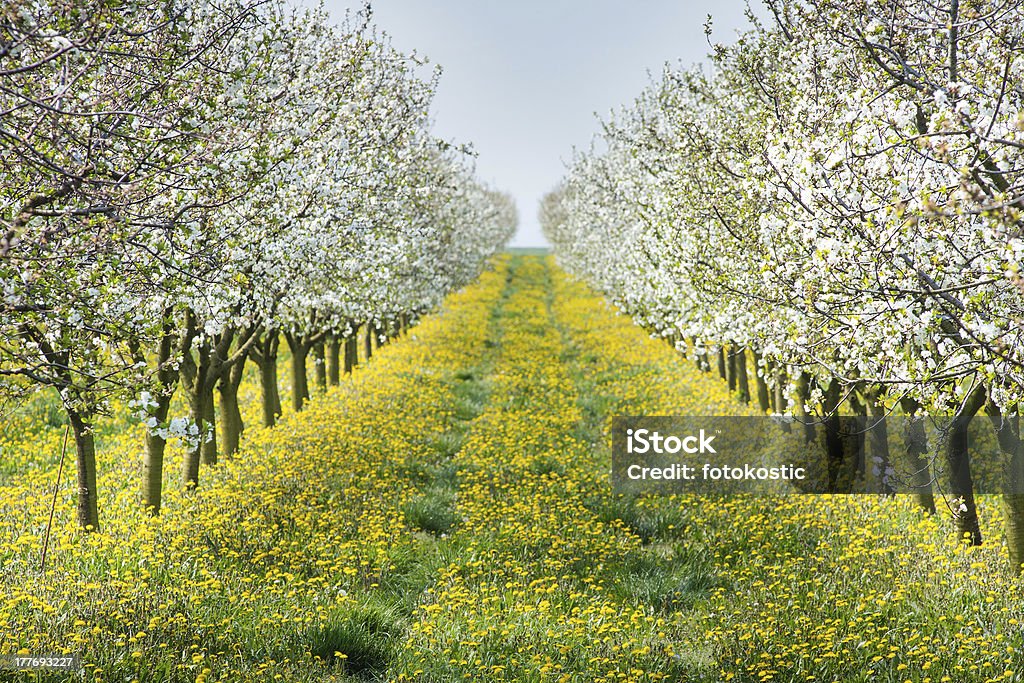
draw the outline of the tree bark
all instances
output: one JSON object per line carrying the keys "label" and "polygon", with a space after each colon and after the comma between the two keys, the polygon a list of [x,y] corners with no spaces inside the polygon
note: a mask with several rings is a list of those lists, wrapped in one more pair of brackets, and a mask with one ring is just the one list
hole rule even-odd
{"label": "tree bark", "polygon": [[[848,391],[847,400],[854,414],[852,417],[840,414],[841,434],[843,439],[844,457],[848,464],[849,478],[851,484],[858,479],[866,484],[869,471],[866,464],[867,422],[867,408],[859,398],[856,391]],[[843,387],[841,392],[849,388]]]}
{"label": "tree bark", "polygon": [[946,459],[950,480],[950,492],[954,500],[954,506],[963,506],[955,510],[955,518],[959,541],[973,545],[982,545],[982,538],[974,494],[968,447],[968,429],[970,421],[982,407],[986,400],[986,390],[979,385],[968,397],[952,421],[946,448]]}
{"label": "tree bark", "polygon": [[[297,332],[285,332],[284,336],[291,352],[291,367],[293,398],[293,405],[296,412],[301,411],[305,401],[310,398],[308,380],[306,369],[306,359],[311,350],[321,345],[327,335],[327,330],[323,330],[309,334]],[[321,368],[324,371],[322,388],[326,389],[326,374],[321,355],[317,360],[316,379],[319,385]],[[317,329],[318,323],[318,315],[314,312],[311,316],[309,322],[309,329]]]}
{"label": "tree bark", "polygon": [[291,353],[291,367],[293,408],[297,413],[303,409],[304,401],[309,398],[306,368],[306,357],[310,347],[291,335],[286,335]]}
{"label": "tree bark", "polygon": [[[177,367],[171,362],[174,340],[171,309],[164,313],[166,322],[157,351],[157,378],[158,386],[155,399],[157,405],[152,415],[160,426],[166,423],[175,386],[177,385],[179,375]],[[143,460],[143,481],[142,492],[144,509],[157,516],[161,510],[163,466],[166,443],[164,438],[147,430],[146,439],[146,448]],[[192,337],[187,329],[180,339],[178,351],[182,353],[190,353],[191,349]]]}
{"label": "tree bark", "polygon": [[838,381],[833,379],[823,393],[822,412],[822,429],[818,432],[820,449],[825,455],[828,481],[826,490],[830,493],[847,493],[850,482],[845,481],[843,465],[845,458],[842,428],[838,409],[841,398]]}
{"label": "tree bark", "polygon": [[708,360],[708,356],[706,351],[700,351],[697,357],[698,367],[701,371],[706,373],[710,371],[710,365]]}
{"label": "tree bark", "polygon": [[890,496],[896,492],[889,474],[891,467],[886,410],[879,397],[880,392],[876,389],[867,391],[865,397],[868,416],[868,452],[870,456],[872,472],[877,471],[875,478],[880,493]]}
{"label": "tree bark", "polygon": [[218,460],[218,447],[216,423],[216,414],[214,396],[214,387],[208,378],[200,389],[202,393],[201,398],[205,435],[201,444],[202,465],[216,465]]}
{"label": "tree bark", "polygon": [[326,392],[328,382],[325,343],[322,339],[313,345],[315,378],[318,390],[321,394]]}
{"label": "tree bark", "polygon": [[916,415],[920,407],[916,400],[904,398],[900,402],[901,409],[905,413],[903,435],[911,470],[910,477],[916,503],[928,514],[936,514],[936,509],[933,488],[933,477],[931,472],[924,418]]}
{"label": "tree bark", "polygon": [[1016,575],[1024,574],[1024,444],[1021,440],[1019,418],[1017,413],[1006,417],[996,405],[990,403],[985,407],[995,429],[1003,459],[1003,486],[1001,501],[1011,571]]}
{"label": "tree bark", "polygon": [[[162,437],[147,431],[146,438],[146,449],[143,462],[143,502],[144,508],[154,515],[158,515],[161,509],[162,493],[163,464],[166,445],[166,440]],[[169,410],[170,398],[157,398],[158,406],[155,412],[155,416],[161,424],[166,420]]]}
{"label": "tree bark", "polygon": [[221,449],[225,457],[230,457],[238,451],[241,436],[244,430],[244,425],[240,411],[238,400],[238,392],[244,373],[244,360],[227,368],[223,368],[217,385],[219,404],[219,419],[221,434]]}
{"label": "tree bark", "polygon": [[736,392],[737,387],[737,363],[736,354],[731,346],[724,351],[726,355],[726,379],[730,393]]}
{"label": "tree bark", "polygon": [[367,322],[365,332],[364,359],[368,361],[372,356],[373,350],[372,343],[374,326],[370,323]]}
{"label": "tree bark", "polygon": [[[782,364],[773,361],[770,366],[775,378],[775,383],[771,395],[773,412],[780,415],[786,413],[788,409],[788,402],[785,396],[784,388],[786,385],[787,379],[784,367]],[[792,427],[788,421],[782,421],[781,428],[784,433],[791,433]]]}
{"label": "tree bark", "polygon": [[188,489],[198,487],[198,480],[201,449],[201,443],[204,437],[202,424],[205,418],[205,414],[201,400],[195,397],[190,397],[190,416],[192,423],[198,430],[198,434],[191,435],[191,439],[196,439],[195,443],[188,444],[183,463],[182,477],[184,486]]}
{"label": "tree bark", "polygon": [[385,328],[377,324],[372,325],[373,333],[373,342],[376,349],[380,349],[387,341],[387,337],[383,334]]}
{"label": "tree bark", "polygon": [[760,354],[753,350],[754,372],[757,390],[758,403],[762,413],[770,413],[772,410],[768,386],[765,377],[768,370],[768,366],[762,362]]}
{"label": "tree bark", "polygon": [[749,386],[746,348],[737,348],[734,353],[734,364],[737,381],[738,397],[741,402],[749,405],[751,397]]}
{"label": "tree bark", "polygon": [[801,421],[803,425],[805,438],[805,443],[814,443],[816,436],[815,426],[811,420],[807,407],[810,397],[810,377],[805,371],[799,371],[796,383],[796,392],[794,413]]}
{"label": "tree bark", "polygon": [[99,531],[97,478],[94,434],[87,417],[74,410],[66,409],[75,440],[78,488],[77,509],[77,519],[80,526],[86,531]]}
{"label": "tree bark", "polygon": [[229,383],[218,386],[219,417],[221,436],[221,448],[225,457],[229,457],[235,454],[238,450],[243,424],[238,403],[237,392],[238,388]]}
{"label": "tree bark", "polygon": [[262,408],[263,426],[270,427],[275,425],[277,419],[282,413],[277,377],[277,364],[280,336],[278,330],[272,330],[264,333],[258,343],[253,347],[252,354],[259,368],[260,380],[262,395]]}
{"label": "tree bark", "polygon": [[719,348],[717,360],[718,369],[721,379],[727,380],[728,378],[727,368],[725,358],[725,350],[724,346]]}
{"label": "tree bark", "polygon": [[209,372],[211,355],[210,340],[206,339],[196,351],[197,358],[193,358],[191,353],[182,358],[181,368],[192,424],[199,432],[191,436],[182,465],[182,478],[185,488],[195,488],[198,484],[199,465],[204,455],[204,449],[209,429],[214,425],[207,423],[209,412],[206,405],[207,391],[205,386]]}
{"label": "tree bark", "polygon": [[[186,487],[198,486],[199,463],[214,465],[218,459],[217,429],[214,390],[223,372],[243,363],[257,338],[257,326],[251,326],[240,333],[230,328],[206,340],[197,350],[196,358],[186,354],[181,365],[182,373],[186,379],[186,386],[192,418],[198,427],[198,443],[188,449],[183,467],[183,477]],[[239,347],[231,354],[231,348],[237,338]]]}
{"label": "tree bark", "polygon": [[345,374],[350,374],[358,363],[358,329],[352,331],[351,336],[347,337],[344,342],[344,370]]}
{"label": "tree bark", "polygon": [[342,340],[332,333],[329,340],[328,349],[328,381],[331,386],[337,386],[340,384],[341,364],[341,352]]}
{"label": "tree bark", "polygon": [[777,363],[773,363],[775,370],[775,384],[773,394],[773,407],[775,412],[780,414],[786,412],[788,405],[784,393],[784,389],[787,378],[783,366]]}
{"label": "tree bark", "polygon": [[704,355],[698,351],[696,338],[690,338],[687,343],[687,350],[692,349],[695,366],[698,371],[703,371]]}

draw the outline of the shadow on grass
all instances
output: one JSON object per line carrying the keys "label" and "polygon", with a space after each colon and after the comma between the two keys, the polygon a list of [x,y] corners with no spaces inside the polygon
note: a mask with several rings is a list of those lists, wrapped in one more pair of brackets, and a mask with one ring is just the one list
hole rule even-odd
{"label": "shadow on grass", "polygon": [[326,623],[315,627],[303,634],[303,639],[311,654],[327,664],[339,666],[347,673],[366,678],[383,673],[394,657],[397,645],[405,630],[401,617],[393,608],[376,605],[357,605],[340,608],[330,615]]}
{"label": "shadow on grass", "polygon": [[402,507],[402,513],[407,524],[411,527],[438,536],[449,533],[461,520],[456,508],[456,502],[454,493],[450,488],[433,487],[405,503]]}

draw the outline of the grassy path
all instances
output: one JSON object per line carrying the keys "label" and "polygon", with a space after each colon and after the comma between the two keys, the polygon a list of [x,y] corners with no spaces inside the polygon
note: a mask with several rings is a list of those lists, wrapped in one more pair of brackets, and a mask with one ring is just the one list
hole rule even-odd
{"label": "grassy path", "polygon": [[459,550],[427,593],[414,624],[399,678],[442,680],[478,679],[482,674],[502,680],[619,680],[619,672],[629,672],[632,679],[661,680],[674,678],[682,671],[661,617],[622,602],[622,572],[638,545],[637,538],[590,508],[601,495],[602,479],[573,378],[572,354],[551,309],[550,271],[537,259],[516,259],[511,263],[512,289],[499,322],[496,361],[484,381],[490,386],[488,404],[474,422],[453,461],[457,466],[458,509],[463,520],[446,544]]}
{"label": "grassy path", "polygon": [[615,315],[593,294],[535,258],[517,257],[511,263],[512,285],[498,320],[497,354],[488,383],[489,400],[453,460],[458,466],[458,509],[465,520],[448,541],[459,549],[427,593],[394,676],[408,680],[519,680],[526,681],[699,680],[986,681],[1021,679],[1021,586],[999,573],[998,544],[980,551],[953,548],[941,523],[921,517],[906,500],[732,497],[626,499],[609,494],[606,422],[614,414],[731,414],[744,412],[720,383]]}
{"label": "grassy path", "polygon": [[[1024,589],[1000,572],[998,542],[979,549],[953,548],[939,522],[920,517],[907,501],[813,497],[625,498],[610,494],[606,423],[615,414],[729,414],[743,411],[720,382],[645,334],[539,255],[509,256],[403,339],[381,350],[350,379],[272,429],[249,430],[241,455],[205,472],[199,493],[186,497],[170,482],[164,516],[148,520],[136,505],[138,428],[114,429],[102,467],[104,533],[82,537],[71,520],[73,490],[64,489],[51,567],[44,576],[34,569],[54,471],[40,467],[0,485],[0,653],[72,651],[83,655],[89,681],[678,681],[1021,681]],[[64,680],[61,676],[24,675],[23,680]]]}

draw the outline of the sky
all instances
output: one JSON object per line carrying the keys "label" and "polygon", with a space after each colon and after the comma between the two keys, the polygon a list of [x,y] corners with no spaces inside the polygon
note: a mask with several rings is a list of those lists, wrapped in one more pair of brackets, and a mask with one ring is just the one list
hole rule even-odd
{"label": "sky", "polygon": [[[432,107],[435,135],[458,142],[471,142],[477,154],[476,167],[478,177],[496,189],[510,193],[515,198],[519,214],[519,229],[510,246],[546,246],[537,218],[539,199],[564,176],[574,148],[587,150],[600,128],[600,117],[632,101],[668,61],[688,66],[703,61],[710,48],[703,30],[708,14],[712,14],[713,42],[732,42],[738,29],[747,27],[746,0],[373,0],[374,23],[390,35],[395,48],[407,53],[414,50],[444,68]],[[341,22],[347,9],[362,7],[362,2],[324,0],[333,18]],[[758,17],[767,13],[758,0],[750,1]]]}

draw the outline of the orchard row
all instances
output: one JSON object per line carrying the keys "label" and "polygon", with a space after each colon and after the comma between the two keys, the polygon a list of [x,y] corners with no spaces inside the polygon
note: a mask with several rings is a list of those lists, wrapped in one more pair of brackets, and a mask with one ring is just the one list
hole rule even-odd
{"label": "orchard row", "polygon": [[[432,136],[428,110],[439,73],[423,72],[423,60],[396,50],[373,25],[368,8],[333,26],[323,10],[295,9],[275,0],[110,3],[17,0],[0,18],[0,396],[16,398],[41,389],[58,391],[77,445],[79,522],[98,529],[94,421],[112,405],[130,400],[148,426],[145,506],[160,510],[164,440],[176,435],[190,441],[182,478],[187,487],[198,484],[200,463],[216,463],[214,391],[219,390],[223,451],[235,449],[241,427],[236,395],[247,359],[261,366],[268,424],[280,410],[275,381],[280,339],[290,347],[297,409],[306,393],[305,360],[312,350],[323,361],[325,344],[337,369],[341,346],[349,358],[357,329],[379,338],[411,322],[450,292],[470,282],[513,232],[517,215],[510,199],[475,180],[468,149]],[[189,416],[171,416],[171,396],[180,389],[188,398]]]}
{"label": "orchard row", "polygon": [[[1016,420],[1024,393],[1021,260],[1024,195],[1024,57],[1019,50],[1024,11],[1020,4],[991,1],[821,2],[770,0],[771,26],[756,24],[731,46],[715,45],[708,69],[669,68],[630,105],[607,120],[599,145],[575,158],[567,177],[542,203],[540,218],[562,264],[606,293],[642,325],[669,339],[708,369],[715,363],[747,401],[755,391],[762,409],[802,416],[813,413],[835,427],[843,413],[955,415],[944,451],[961,531],[980,543],[964,437],[969,419],[977,413],[996,420],[1010,481],[1024,481],[1024,453]],[[1007,529],[1014,568],[1024,563],[1024,496],[1006,495]],[[884,463],[884,440],[872,457]]]}

